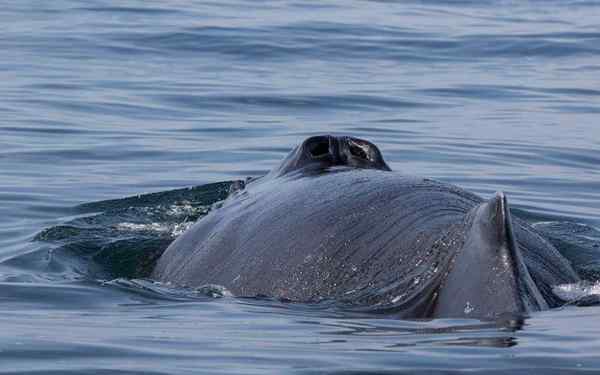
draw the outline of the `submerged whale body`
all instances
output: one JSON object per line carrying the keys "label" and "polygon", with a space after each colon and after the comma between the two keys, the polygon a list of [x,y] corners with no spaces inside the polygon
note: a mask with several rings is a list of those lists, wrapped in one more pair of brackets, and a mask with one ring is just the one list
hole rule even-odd
{"label": "submerged whale body", "polygon": [[154,279],[186,286],[220,284],[238,296],[262,295],[304,302],[331,300],[356,309],[388,313],[404,318],[469,317],[486,318],[505,313],[525,313],[557,306],[563,302],[551,292],[554,285],[579,281],[578,277],[567,260],[533,228],[511,215],[506,196],[499,192],[488,201],[453,185],[422,178],[407,176],[390,170],[376,146],[365,140],[324,135],[308,138],[288,155],[279,166],[265,176],[250,182],[228,197],[220,207],[201,219],[172,243],[160,258],[153,272]]}

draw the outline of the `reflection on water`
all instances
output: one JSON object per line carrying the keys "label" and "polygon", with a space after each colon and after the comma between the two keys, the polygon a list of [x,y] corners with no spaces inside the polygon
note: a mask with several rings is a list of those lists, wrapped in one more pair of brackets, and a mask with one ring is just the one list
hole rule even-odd
{"label": "reflection on water", "polygon": [[[594,303],[594,280],[600,278],[598,259],[600,213],[598,60],[600,56],[599,5],[589,1],[426,1],[335,1],[189,2],[59,0],[44,3],[10,2],[0,8],[0,252],[0,357],[2,374],[165,373],[422,373],[459,371],[556,374],[598,369],[598,307],[580,307]],[[190,223],[206,212],[228,190],[169,190],[263,175],[304,137],[320,133],[351,134],[377,143],[392,169],[455,183],[488,198],[500,189],[507,194],[517,214],[536,224],[570,259],[588,283],[563,288],[576,306],[495,322],[459,321],[403,321],[349,312],[327,304],[301,305],[266,299],[235,299],[214,285],[201,290],[178,289],[130,277],[148,275],[154,257]]]}

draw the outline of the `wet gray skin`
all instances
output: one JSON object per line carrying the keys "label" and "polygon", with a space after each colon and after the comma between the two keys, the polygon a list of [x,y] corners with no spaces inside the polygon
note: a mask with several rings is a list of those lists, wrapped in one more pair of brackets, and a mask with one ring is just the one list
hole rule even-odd
{"label": "wet gray skin", "polygon": [[562,303],[551,291],[553,285],[578,281],[578,277],[570,265],[553,246],[531,227],[510,214],[506,197],[501,192],[487,201],[458,187],[424,178],[407,176],[390,170],[377,147],[368,141],[350,137],[339,137],[324,135],[309,138],[291,152],[277,168],[228,197],[221,207],[200,220],[172,243],[159,260],[153,274],[156,280],[194,287],[209,284],[220,284],[238,296],[262,295],[305,302],[332,300],[351,308],[391,314],[403,318],[469,317],[486,318],[505,313],[525,313],[557,306]]}

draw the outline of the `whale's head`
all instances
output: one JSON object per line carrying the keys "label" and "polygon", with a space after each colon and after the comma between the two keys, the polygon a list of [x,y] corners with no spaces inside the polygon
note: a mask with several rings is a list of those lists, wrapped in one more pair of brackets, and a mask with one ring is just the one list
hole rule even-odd
{"label": "whale's head", "polygon": [[281,164],[269,173],[272,176],[280,176],[292,173],[298,171],[323,171],[335,167],[344,167],[364,169],[375,169],[385,171],[391,171],[377,146],[370,142],[362,139],[346,136],[320,135],[309,137],[291,151]]}

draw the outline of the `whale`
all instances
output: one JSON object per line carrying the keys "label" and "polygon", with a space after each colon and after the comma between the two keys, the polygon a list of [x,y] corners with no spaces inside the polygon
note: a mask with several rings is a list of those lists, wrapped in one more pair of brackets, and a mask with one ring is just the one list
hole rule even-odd
{"label": "whale", "polygon": [[152,273],[154,280],[184,287],[198,287],[214,284],[223,286],[235,296],[252,297],[261,296],[306,303],[334,302],[337,306],[358,311],[381,313],[404,319],[437,318],[494,318],[507,314],[525,314],[560,306],[565,303],[551,291],[555,285],[578,282],[579,277],[567,259],[533,227],[512,214],[506,193],[498,192],[492,197],[483,198],[457,186],[427,178],[407,175],[390,169],[376,145],[360,137],[325,135],[310,136],[292,150],[283,161],[264,176],[236,184],[227,198],[173,241],[159,259]]}

